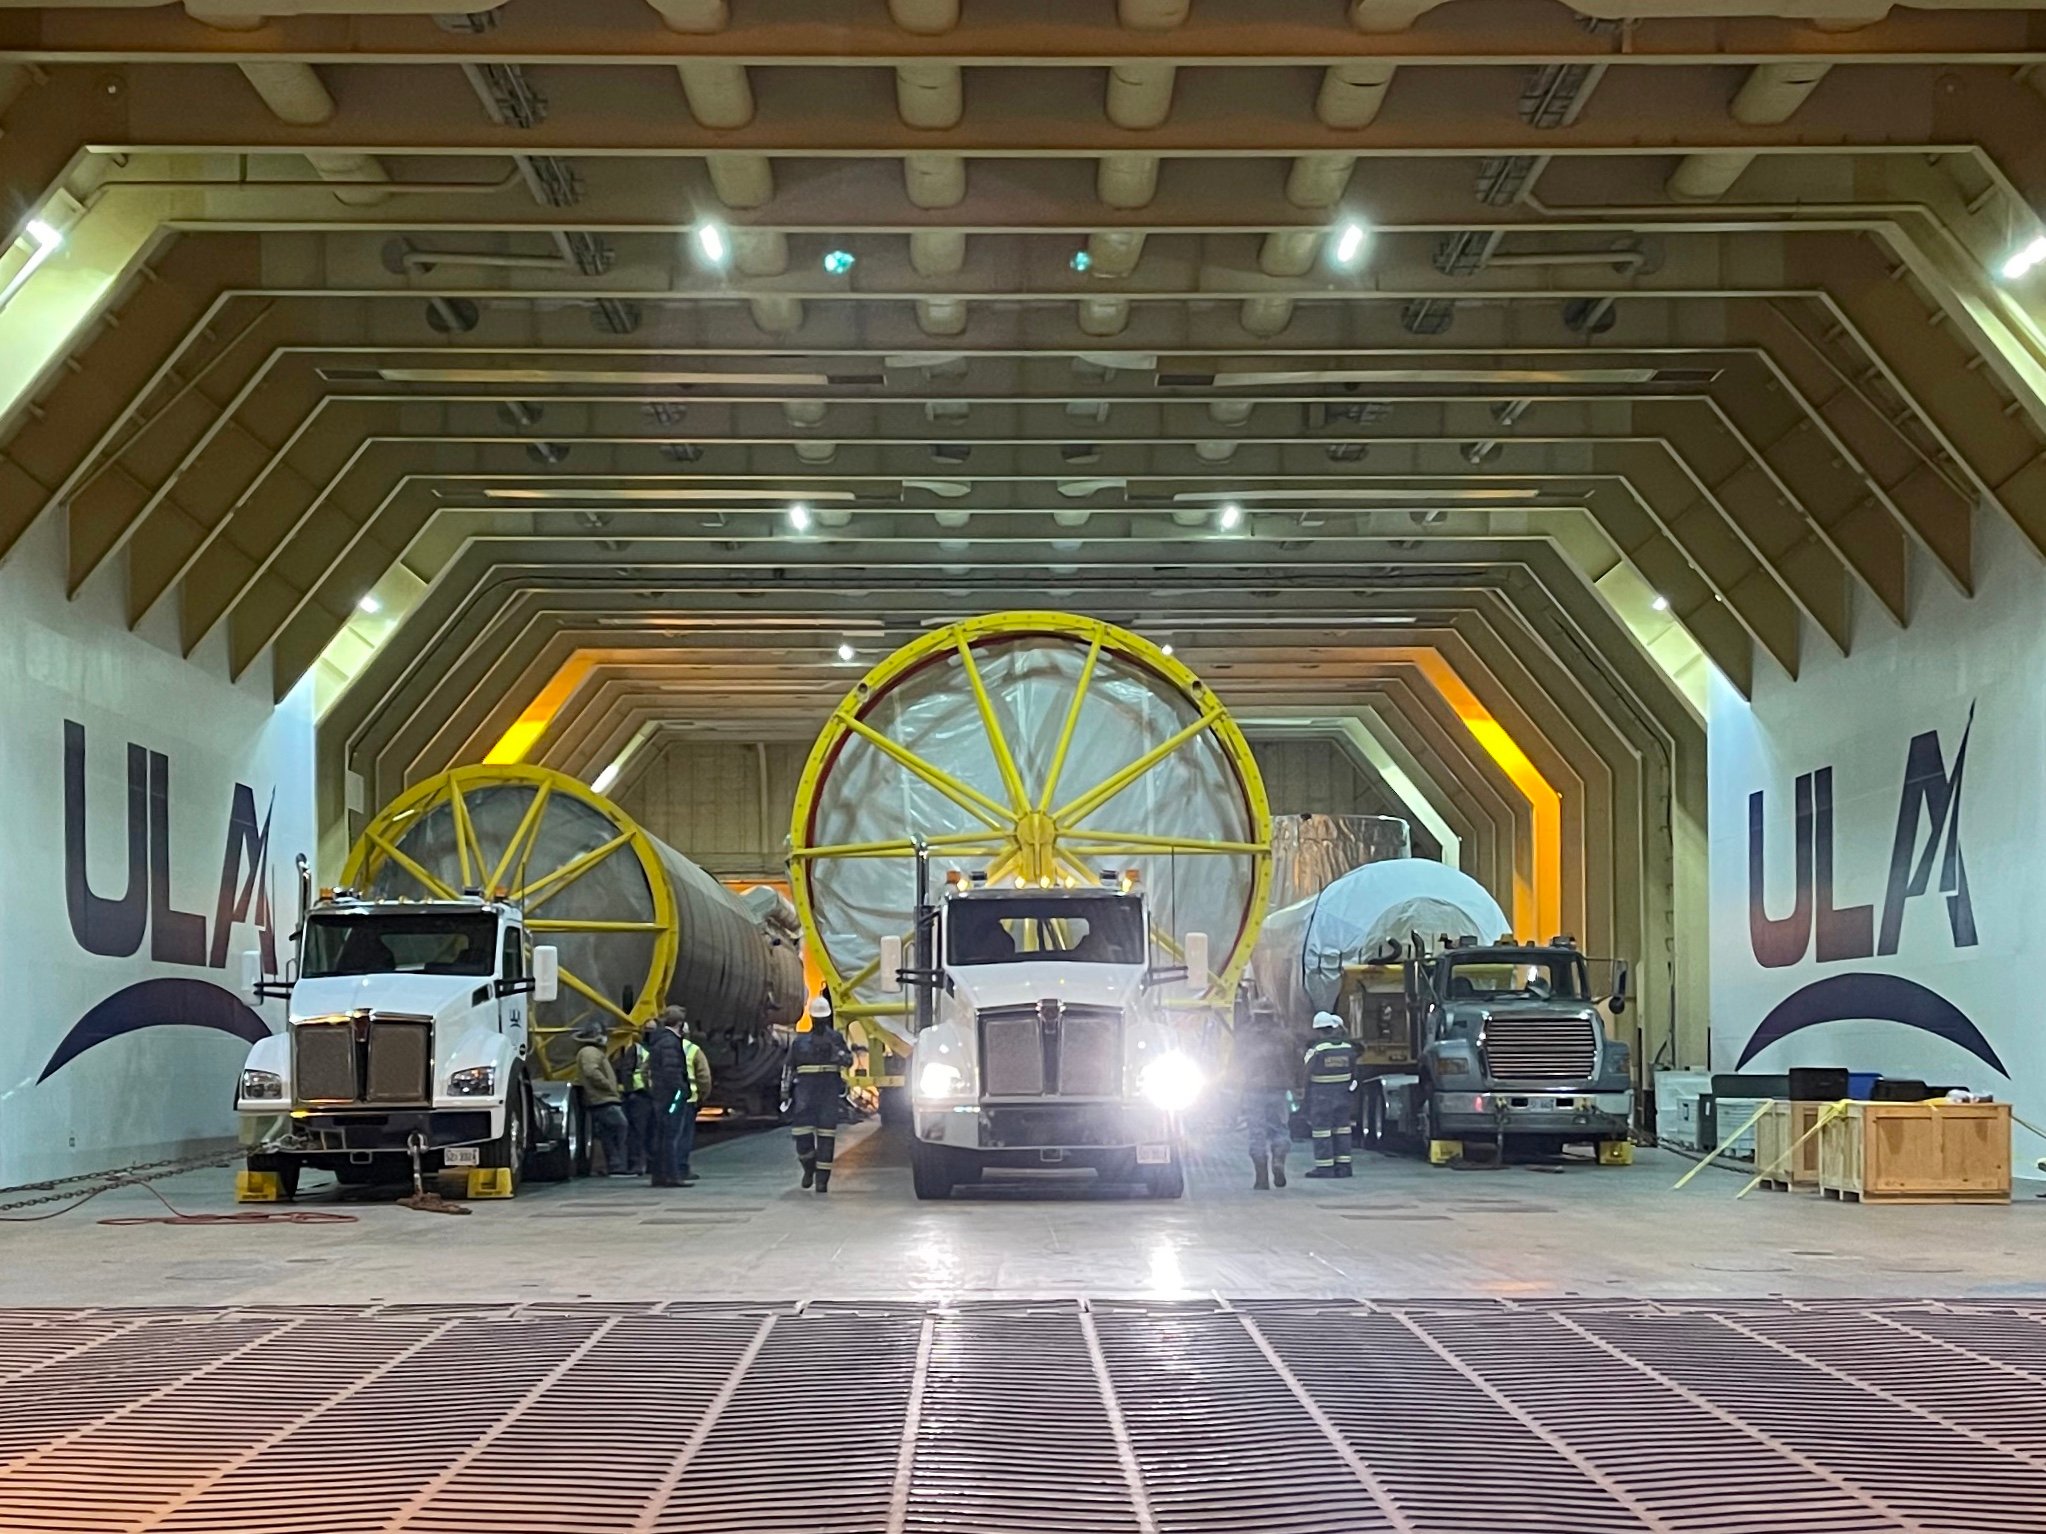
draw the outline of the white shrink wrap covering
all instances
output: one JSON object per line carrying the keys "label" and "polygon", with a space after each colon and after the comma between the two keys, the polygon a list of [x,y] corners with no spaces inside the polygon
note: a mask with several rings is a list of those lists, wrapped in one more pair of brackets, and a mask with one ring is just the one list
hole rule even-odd
{"label": "white shrink wrap covering", "polygon": [[1259,992],[1285,1024],[1309,1024],[1315,1012],[1334,1007],[1344,965],[1366,962],[1389,940],[1403,947],[1414,932],[1433,945],[1444,935],[1454,938],[1469,934],[1487,943],[1511,932],[1511,924],[1496,900],[1470,877],[1433,860],[1408,858],[1370,864],[1342,876],[1317,895],[1273,912],[1265,921],[1254,952],[1252,970]]}

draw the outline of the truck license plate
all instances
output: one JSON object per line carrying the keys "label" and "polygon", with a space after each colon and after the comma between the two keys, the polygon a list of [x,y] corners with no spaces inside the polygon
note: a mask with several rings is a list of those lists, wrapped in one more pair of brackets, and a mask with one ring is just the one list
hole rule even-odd
{"label": "truck license plate", "polygon": [[1139,1165],[1165,1165],[1171,1162],[1171,1147],[1166,1144],[1154,1144],[1138,1146],[1137,1159]]}
{"label": "truck license plate", "polygon": [[449,1147],[443,1151],[443,1165],[449,1167],[478,1167],[480,1163],[480,1148],[473,1146],[465,1147]]}

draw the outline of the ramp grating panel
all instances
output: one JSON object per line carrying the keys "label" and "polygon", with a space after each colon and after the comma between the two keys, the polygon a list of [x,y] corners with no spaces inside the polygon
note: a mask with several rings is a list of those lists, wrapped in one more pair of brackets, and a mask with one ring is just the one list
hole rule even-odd
{"label": "ramp grating panel", "polygon": [[433,1305],[0,1312],[0,1529],[239,1534],[1490,1534],[2030,1534],[2046,1528],[2046,1305],[2022,1302],[1462,1301],[1073,1302]]}

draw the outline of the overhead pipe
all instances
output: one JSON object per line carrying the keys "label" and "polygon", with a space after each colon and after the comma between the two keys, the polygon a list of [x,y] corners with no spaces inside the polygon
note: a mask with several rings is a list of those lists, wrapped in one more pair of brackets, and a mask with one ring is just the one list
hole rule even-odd
{"label": "overhead pipe", "polygon": [[1082,299],[1079,304],[1078,321],[1082,333],[1095,337],[1106,337],[1120,334],[1127,326],[1130,310],[1129,299],[1116,296],[1095,296]]}
{"label": "overhead pipe", "polygon": [[924,35],[942,34],[956,27],[960,18],[960,0],[889,0],[890,15],[897,26],[906,31]]}
{"label": "overhead pipe", "polygon": [[1325,209],[1334,206],[1346,193],[1357,163],[1357,155],[1318,152],[1295,157],[1290,166],[1286,186],[1286,196],[1293,205],[1304,208]]}
{"label": "overhead pipe", "polygon": [[1316,116],[1327,127],[1353,129],[1369,126],[1379,115],[1396,72],[1394,65],[1373,60],[1334,63],[1325,70],[1316,101]]}
{"label": "overhead pipe", "polygon": [[967,192],[966,164],[963,155],[944,153],[913,153],[905,157],[904,168],[906,192],[912,204],[920,208],[933,210],[953,207],[963,201]]}
{"label": "overhead pipe", "polygon": [[733,265],[743,275],[757,277],[782,275],[788,270],[789,256],[787,236],[784,231],[748,228],[730,230]]}
{"label": "overhead pipe", "polygon": [[1276,230],[1268,233],[1260,244],[1259,267],[1266,275],[1277,277],[1301,277],[1313,269],[1324,236],[1321,230]]}
{"label": "overhead pipe", "polygon": [[1599,250],[1572,252],[1521,252],[1489,255],[1485,263],[1486,268],[1509,267],[1535,268],[1540,267],[1609,266],[1619,272],[1630,275],[1640,270],[1648,261],[1648,253],[1637,250]]}
{"label": "overhead pipe", "polygon": [[1206,463],[1222,463],[1234,458],[1240,444],[1235,439],[1201,439],[1194,443],[1196,456]]}
{"label": "overhead pipe", "polygon": [[1102,156],[1097,169],[1097,196],[1105,205],[1123,209],[1134,209],[1146,206],[1155,198],[1161,166],[1161,157],[1154,154],[1132,153],[1116,153]]}
{"label": "overhead pipe", "polygon": [[1127,276],[1134,271],[1141,257],[1147,237],[1143,230],[1102,230],[1089,235],[1087,246],[1091,273],[1105,277]]}
{"label": "overhead pipe", "polygon": [[836,441],[802,439],[793,444],[796,456],[803,462],[813,464],[828,464],[834,458],[839,445]]}
{"label": "overhead pipe", "polygon": [[725,29],[730,19],[728,0],[647,0],[671,30],[688,33],[712,33]]}
{"label": "overhead pipe", "polygon": [[1421,16],[1441,4],[1444,0],[1351,0],[1350,13],[1351,24],[1358,31],[1369,33],[1392,33],[1406,30]]}
{"label": "overhead pipe", "polygon": [[[1755,65],[1729,104],[1733,121],[1748,126],[1777,126],[1789,120],[1831,70],[1830,62],[1802,60]],[[1710,201],[1725,195],[1758,156],[1745,150],[1693,154],[1683,157],[1669,179],[1666,189],[1672,197],[1690,201]]]}
{"label": "overhead pipe", "polygon": [[968,315],[967,304],[963,299],[951,297],[921,299],[917,301],[916,314],[919,327],[927,334],[935,336],[955,336],[965,331]]}
{"label": "overhead pipe", "polygon": [[713,188],[722,203],[731,209],[749,209],[764,206],[774,195],[774,177],[771,160],[764,154],[713,154],[706,159]]}
{"label": "overhead pipe", "polygon": [[752,299],[749,306],[753,321],[758,328],[771,335],[786,335],[801,329],[804,317],[804,306],[799,298],[783,295],[762,295]]}
{"label": "overhead pipe", "polygon": [[[331,121],[338,107],[314,67],[301,61],[245,61],[238,67],[258,96],[279,121],[294,127],[319,126]],[[302,152],[320,179],[335,185],[337,199],[351,206],[371,206],[383,201],[390,195],[380,184],[391,180],[387,168],[374,156],[310,149]]]}
{"label": "overhead pipe", "polygon": [[1184,24],[1190,14],[1191,0],[1118,0],[1118,21],[1125,28],[1135,30],[1169,30]]}
{"label": "overhead pipe", "polygon": [[751,122],[756,112],[756,104],[745,65],[722,59],[689,59],[676,64],[686,102],[692,115],[702,127],[714,129],[736,129]]}
{"label": "overhead pipe", "polygon": [[919,274],[927,276],[949,276],[958,273],[966,263],[967,237],[963,230],[945,230],[925,229],[913,231],[910,236],[909,246],[911,265]]}
{"label": "overhead pipe", "polygon": [[1288,296],[1260,295],[1246,298],[1242,303],[1240,321],[1244,329],[1252,334],[1267,337],[1281,333],[1290,323],[1294,310],[1294,300]]}
{"label": "overhead pipe", "polygon": [[1218,398],[1208,402],[1207,409],[1211,419],[1220,425],[1242,426],[1250,420],[1254,407],[1254,401],[1237,398]]}
{"label": "overhead pipe", "polygon": [[1127,61],[1110,66],[1106,100],[1106,113],[1111,123],[1124,129],[1139,130],[1161,127],[1170,116],[1177,67],[1169,62],[1145,61]]}
{"label": "overhead pipe", "polygon": [[822,399],[810,398],[796,398],[783,401],[784,416],[792,426],[808,428],[820,425],[825,421],[828,410],[828,402]]}
{"label": "overhead pipe", "polygon": [[919,61],[898,64],[895,71],[898,112],[905,125],[922,130],[940,130],[956,127],[963,117],[963,69],[956,63],[945,61]]}

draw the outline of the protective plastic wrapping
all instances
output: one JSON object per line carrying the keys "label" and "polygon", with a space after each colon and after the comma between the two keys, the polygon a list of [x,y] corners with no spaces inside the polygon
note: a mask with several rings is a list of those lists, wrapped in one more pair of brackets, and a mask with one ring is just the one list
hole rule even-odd
{"label": "protective plastic wrapping", "polygon": [[[978,639],[973,654],[1001,732],[1014,757],[1028,802],[1058,809],[1139,759],[1199,717],[1194,703],[1145,665],[1104,648],[1092,673],[1065,759],[1048,797],[1043,791],[1087,655],[1087,645],[1060,636],[1025,634]],[[850,735],[826,766],[802,840],[806,846],[846,846],[987,830],[986,823],[869,741]],[[1246,843],[1257,837],[1249,797],[1235,762],[1211,730],[1196,735],[1077,822],[1078,829]],[[988,799],[1005,806],[1011,799],[963,664],[956,653],[945,653],[883,687],[862,712],[864,723]],[[1059,863],[1057,878],[1136,867],[1150,900],[1154,933],[1177,940],[1191,931],[1205,932],[1219,963],[1249,923],[1256,870],[1250,855],[1159,851],[1093,854],[1064,835],[1075,826],[1060,818],[1060,845],[1079,864]],[[801,862],[797,875],[808,879],[813,925],[840,974],[852,978],[876,959],[882,935],[907,933],[915,903],[915,859],[896,856],[831,856]],[[933,880],[940,890],[946,871],[987,871],[995,857],[939,847],[932,852]],[[870,976],[853,987],[859,1001],[887,1000]]]}
{"label": "protective plastic wrapping", "polygon": [[1415,932],[1432,945],[1445,935],[1455,938],[1469,934],[1486,943],[1510,932],[1510,923],[1498,903],[1473,879],[1436,861],[1410,858],[1370,864],[1342,876],[1314,896],[1273,912],[1265,921],[1251,963],[1259,992],[1285,1024],[1308,1024],[1315,1012],[1334,1007],[1345,965],[1366,962],[1388,939],[1403,947]]}
{"label": "protective plastic wrapping", "polygon": [[[739,897],[671,848],[649,837],[674,912],[677,940],[671,969],[659,964],[655,932],[539,930],[533,942],[556,946],[563,970],[628,1012],[653,988],[656,1006],[672,1002],[686,1007],[714,1068],[778,1070],[781,1046],[773,1027],[795,1022],[805,998],[797,922],[785,899],[763,887]],[[557,790],[550,793],[527,853],[502,881],[524,897],[529,920],[650,924],[658,911],[648,869],[627,843],[570,877],[547,885],[547,876],[619,838],[619,824],[588,798]],[[487,861],[497,858],[517,833],[541,783],[518,778],[464,788],[462,802]],[[482,884],[482,875],[462,869],[450,800],[444,799],[403,826],[395,845],[452,889]],[[536,1005],[535,1016],[550,1074],[565,1069],[574,1052],[566,1031],[592,1016],[615,1030],[619,1020],[565,981],[555,1002]],[[383,859],[363,893],[370,896],[421,898],[429,892],[394,859]]]}
{"label": "protective plastic wrapping", "polygon": [[1347,873],[1366,864],[1411,857],[1411,831],[1407,822],[1397,817],[1311,813],[1276,815],[1273,822],[1273,872],[1270,903],[1274,911],[1310,898]]}

